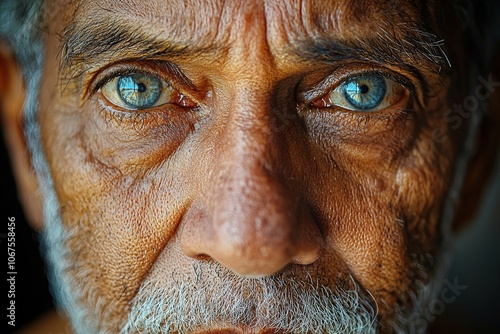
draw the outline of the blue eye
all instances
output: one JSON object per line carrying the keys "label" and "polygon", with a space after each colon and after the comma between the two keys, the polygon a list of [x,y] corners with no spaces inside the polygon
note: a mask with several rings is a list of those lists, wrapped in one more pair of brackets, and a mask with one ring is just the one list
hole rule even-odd
{"label": "blue eye", "polygon": [[138,73],[119,77],[117,81],[116,86],[120,99],[128,106],[135,109],[142,109],[151,107],[157,102],[161,94],[162,88],[162,84],[161,80],[153,76]]}
{"label": "blue eye", "polygon": [[371,74],[373,75],[361,75],[349,79],[342,84],[340,89],[346,99],[355,109],[364,111],[373,109],[380,105],[386,94],[387,89],[385,79],[381,76]]}
{"label": "blue eye", "polygon": [[318,108],[325,108],[340,107],[348,110],[364,112],[373,112],[382,110],[393,105],[405,97],[408,97],[409,92],[404,86],[377,73],[364,73],[350,77],[330,91],[316,100],[312,101],[311,106]]}
{"label": "blue eye", "polygon": [[118,107],[130,110],[139,110],[146,109],[166,104],[176,103],[183,106],[192,106],[190,102],[167,82],[152,74],[138,72],[117,76],[115,77],[101,87],[102,94],[107,98],[107,100]]}

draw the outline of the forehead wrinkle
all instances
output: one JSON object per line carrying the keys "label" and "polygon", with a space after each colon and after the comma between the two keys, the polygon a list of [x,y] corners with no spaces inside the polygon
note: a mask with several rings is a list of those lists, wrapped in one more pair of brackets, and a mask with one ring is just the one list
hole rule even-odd
{"label": "forehead wrinkle", "polygon": [[[241,33],[235,27],[251,6],[244,6],[230,3],[203,1],[199,2],[174,0],[169,2],[169,8],[157,7],[151,1],[140,5],[135,1],[125,0],[114,6],[107,1],[95,1],[81,2],[72,22],[63,37],[65,47],[64,51],[63,68],[85,60],[86,56],[124,52],[138,49],[146,55],[162,49],[170,55],[178,55],[189,49],[200,49],[199,57],[209,49],[223,53],[235,36],[229,35]],[[382,5],[372,1],[337,1],[321,2],[326,8],[318,6],[318,2],[297,0],[295,1],[270,1],[265,3],[266,25],[266,37],[275,57],[284,57],[291,48],[299,49],[304,45],[304,41],[340,41],[347,45],[358,46],[374,59],[398,61],[415,62],[422,59],[429,69],[435,64],[439,68],[446,68],[446,56],[441,48],[442,42],[433,33],[414,20],[399,21],[392,19],[388,21],[382,18],[405,15],[411,18],[410,12],[420,12],[419,6],[411,5],[404,9],[399,9],[386,3]],[[99,36],[101,45],[92,42],[97,33],[105,36]],[[201,6],[205,12],[204,15],[198,15]],[[161,39],[173,39],[162,45]],[[373,24],[367,25],[366,21],[376,22],[373,30]],[[75,41],[75,34],[81,43],[69,43]],[[172,42],[175,47],[169,48],[168,42]],[[118,50],[125,46],[128,50]],[[116,32],[114,37],[110,32]],[[231,27],[233,21],[237,22]],[[95,49],[86,47],[90,45]]]}
{"label": "forehead wrinkle", "polygon": [[[92,43],[89,36],[96,37],[96,34],[114,34],[114,40],[127,41],[134,41],[134,44],[142,44],[145,48],[148,43],[152,44],[163,39],[167,42],[191,50],[218,50],[221,57],[227,50],[232,41],[240,40],[241,31],[246,30],[248,18],[255,13],[254,8],[257,3],[243,4],[237,1],[202,1],[190,0],[186,1],[174,0],[166,3],[155,1],[141,3],[131,0],[126,0],[118,2],[98,0],[91,0],[87,2],[79,2],[74,14],[62,34],[62,42],[65,48],[63,52],[78,44],[73,42],[78,39],[89,43],[83,43],[97,47],[97,43]],[[106,37],[98,36],[104,47],[114,46],[115,42],[110,36]],[[130,47],[136,45],[126,44],[120,47]],[[118,32],[124,32],[123,36],[119,36]]]}
{"label": "forehead wrinkle", "polygon": [[[451,65],[444,50],[444,41],[432,27],[433,18],[422,2],[409,0],[405,2],[388,1],[384,2],[370,1],[325,1],[319,2],[307,0],[298,0],[294,1],[269,2],[269,12],[273,11],[279,19],[274,21],[272,32],[275,36],[269,38],[277,40],[282,36],[281,47],[286,50],[293,50],[311,60],[337,61],[342,55],[337,55],[326,52],[316,52],[322,49],[328,52],[328,48],[322,48],[322,45],[331,44],[343,45],[345,50],[360,51],[359,55],[353,59],[372,60],[379,62],[408,65],[444,75],[450,74]],[[312,53],[310,49],[304,49],[305,45],[315,45],[319,46]]]}
{"label": "forehead wrinkle", "polygon": [[137,16],[130,14],[122,14],[115,8],[111,10],[101,6],[93,7],[87,3],[79,6],[69,23],[60,34],[60,74],[62,78],[70,80],[79,77],[90,68],[128,59],[146,59],[169,60],[209,57],[213,59],[215,54],[222,55],[227,48],[223,45],[216,45],[207,39],[193,41],[188,37],[168,30],[168,25],[160,24],[156,21],[147,20],[145,16]]}
{"label": "forehead wrinkle", "polygon": [[[377,32],[377,28],[383,23],[387,28],[402,22],[410,29],[425,18],[420,17],[420,7],[416,5],[414,1],[407,0],[404,4],[396,1],[350,0],[317,1],[311,0],[282,0],[278,1],[268,0],[267,4],[269,15],[277,16],[278,20],[269,20],[274,27],[270,31],[281,34],[288,35],[288,40],[302,40],[308,38],[333,38],[337,40],[341,39],[346,41],[358,38],[362,35],[370,36]],[[396,35],[403,25],[399,24],[398,27],[392,29]]]}
{"label": "forehead wrinkle", "polygon": [[269,21],[273,26],[273,33],[278,34],[287,35],[287,39],[291,40],[308,38],[323,37],[328,34],[333,35],[338,39],[341,37],[346,38],[354,32],[365,28],[367,22],[362,22],[360,18],[366,19],[375,14],[378,5],[372,1],[367,2],[369,6],[362,14],[359,13],[360,3],[365,3],[365,1],[350,1],[346,0],[328,1],[296,0],[289,1],[285,0],[275,1],[266,1],[269,15],[278,17],[278,19]]}
{"label": "forehead wrinkle", "polygon": [[107,19],[124,26],[129,26],[129,31],[140,30],[144,36],[156,36],[164,38],[177,44],[187,44],[202,48],[216,44],[219,39],[221,46],[224,42],[219,33],[221,26],[228,27],[231,22],[224,20],[222,3],[215,1],[178,0],[160,1],[147,1],[125,0],[118,1],[106,0],[91,0],[85,1],[77,0],[76,10],[67,26],[83,27],[92,33],[91,25],[97,23],[97,27],[105,27]]}
{"label": "forehead wrinkle", "polygon": [[220,35],[224,27],[228,25],[223,19],[223,13],[224,9],[223,2],[203,0],[202,1],[184,0],[154,1],[147,1],[139,2],[132,0],[122,0],[118,5],[114,3],[103,7],[115,12],[117,15],[127,17],[133,20],[142,19],[146,22],[152,22],[152,26],[156,27],[160,27],[173,36],[182,36],[183,39],[201,43],[213,43],[222,37]]}

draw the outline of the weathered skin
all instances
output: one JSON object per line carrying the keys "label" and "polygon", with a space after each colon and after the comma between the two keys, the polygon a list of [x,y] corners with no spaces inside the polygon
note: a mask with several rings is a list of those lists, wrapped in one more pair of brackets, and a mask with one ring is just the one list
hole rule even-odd
{"label": "weathered skin", "polygon": [[[52,1],[47,12],[46,62],[41,87],[39,116],[44,147],[56,189],[65,228],[74,233],[68,244],[72,264],[69,274],[77,277],[87,295],[80,301],[100,318],[103,325],[115,331],[127,315],[129,303],[145,281],[160,280],[170,285],[172,269],[190,268],[198,261],[214,261],[242,276],[261,277],[288,270],[304,273],[304,268],[322,283],[335,291],[337,284],[349,284],[349,274],[375,298],[382,332],[397,306],[410,302],[409,293],[433,277],[436,256],[450,229],[442,227],[443,211],[458,160],[463,150],[466,119],[457,130],[442,117],[451,104],[460,102],[468,92],[459,26],[452,18],[438,25],[441,10],[452,12],[445,4],[431,5],[428,11],[406,2],[350,1],[186,1],[87,1],[80,4]],[[400,52],[400,62],[349,58],[327,61],[304,58],[302,44],[328,38],[349,44],[365,41],[375,53],[382,27],[386,30],[385,41],[411,40],[422,22],[445,41],[446,53],[452,65],[451,72],[443,58],[436,64],[409,47],[409,53]],[[164,105],[144,111],[128,111],[114,106],[100,91],[90,92],[106,73],[120,66],[156,72],[183,94],[182,103]],[[388,107],[371,114],[339,108],[316,108],[318,100],[353,73],[377,71],[408,82],[412,89],[400,88]],[[100,24],[89,24],[87,20],[107,22],[119,19],[125,27],[179,47],[189,46],[185,53],[145,56],[136,47],[107,53],[104,49],[82,54],[71,32],[97,30]],[[319,85],[329,76],[329,87]]]}

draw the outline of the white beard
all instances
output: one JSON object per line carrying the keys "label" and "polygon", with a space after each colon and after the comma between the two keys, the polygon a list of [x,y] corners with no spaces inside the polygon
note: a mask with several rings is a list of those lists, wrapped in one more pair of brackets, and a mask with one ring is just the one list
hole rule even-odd
{"label": "white beard", "polygon": [[135,333],[190,333],[198,329],[218,326],[243,328],[247,331],[257,332],[264,328],[282,331],[286,333],[376,333],[376,313],[365,296],[361,296],[360,289],[353,279],[354,288],[347,291],[341,290],[334,292],[327,287],[318,285],[309,275],[309,281],[280,274],[268,277],[254,279],[238,276],[216,263],[200,262],[194,268],[190,280],[182,277],[167,288],[154,281],[143,284],[133,301],[127,322],[121,331],[122,334]]}

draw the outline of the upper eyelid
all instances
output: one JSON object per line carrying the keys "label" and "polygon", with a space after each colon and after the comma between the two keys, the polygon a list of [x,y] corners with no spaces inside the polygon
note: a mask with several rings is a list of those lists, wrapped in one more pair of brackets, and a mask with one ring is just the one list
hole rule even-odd
{"label": "upper eyelid", "polygon": [[117,77],[129,74],[140,73],[153,76],[169,84],[174,89],[185,92],[187,90],[194,90],[194,84],[183,74],[181,70],[177,68],[175,64],[170,64],[170,62],[160,61],[141,61],[127,60],[116,64],[111,64],[101,69],[94,71],[96,72],[88,81],[87,88],[82,92],[84,97],[91,97],[97,93],[105,84]]}
{"label": "upper eyelid", "polygon": [[138,73],[153,76],[167,83],[171,86],[170,82],[162,77],[156,73],[152,73],[144,71],[132,71],[134,70],[126,71],[122,71],[118,70],[113,72],[108,73],[103,77],[97,80],[97,82],[93,83],[90,88],[90,92],[89,97],[93,96],[95,94],[103,87],[107,84],[120,76],[124,76],[130,74],[134,74]]}
{"label": "upper eyelid", "polygon": [[338,88],[341,84],[350,79],[363,75],[375,74],[400,84],[404,87],[409,90],[412,95],[416,95],[416,88],[410,79],[404,78],[400,74],[396,74],[392,71],[386,70],[384,69],[372,68],[370,69],[355,71],[346,71],[339,76],[334,73],[332,73],[322,80],[311,89],[306,91],[301,94],[300,99],[306,103],[312,102],[314,99],[319,98]]}
{"label": "upper eyelid", "polygon": [[[102,87],[98,88],[96,86],[96,93],[99,89],[103,90],[101,92],[104,98],[116,108],[124,109],[130,111],[140,112],[148,109],[157,107],[161,105],[166,104],[165,102],[158,104],[161,97],[165,94],[171,94],[173,89],[167,82],[167,88],[164,84],[160,92],[160,93],[153,104],[143,107],[134,105],[129,103],[119,94],[118,83],[120,79],[120,76],[111,76],[110,80],[102,80],[99,85]],[[114,84],[112,85],[108,87],[109,84]],[[141,73],[140,76],[145,75]],[[161,81],[165,81],[164,80],[160,78]],[[137,72],[133,73],[137,75]]]}

